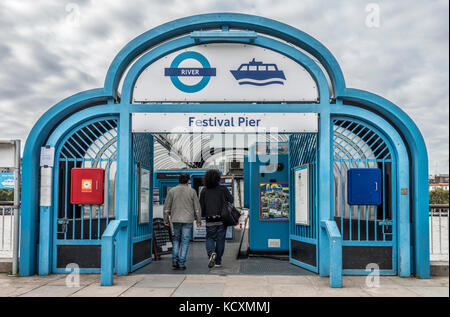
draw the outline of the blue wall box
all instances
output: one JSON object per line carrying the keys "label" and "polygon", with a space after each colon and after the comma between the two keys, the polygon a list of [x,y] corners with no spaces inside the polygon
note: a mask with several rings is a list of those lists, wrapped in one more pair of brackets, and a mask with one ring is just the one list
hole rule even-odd
{"label": "blue wall box", "polygon": [[349,169],[347,173],[348,179],[348,205],[377,205],[381,204],[381,170],[378,168],[356,168],[352,169]]}

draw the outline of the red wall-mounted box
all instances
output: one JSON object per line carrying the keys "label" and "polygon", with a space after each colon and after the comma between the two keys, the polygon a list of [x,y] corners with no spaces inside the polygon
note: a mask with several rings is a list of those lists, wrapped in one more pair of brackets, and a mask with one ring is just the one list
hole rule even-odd
{"label": "red wall-mounted box", "polygon": [[70,197],[71,204],[103,204],[104,200],[104,169],[100,168],[72,168],[71,171],[71,199]]}

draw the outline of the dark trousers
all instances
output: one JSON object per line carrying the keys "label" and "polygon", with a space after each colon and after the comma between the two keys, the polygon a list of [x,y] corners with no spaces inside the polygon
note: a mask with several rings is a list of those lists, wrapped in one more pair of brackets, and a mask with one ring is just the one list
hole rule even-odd
{"label": "dark trousers", "polygon": [[211,253],[215,252],[216,254],[215,264],[221,265],[221,262],[225,247],[225,243],[226,231],[227,227],[223,225],[219,225],[215,226],[206,226],[206,249],[208,257],[210,257]]}

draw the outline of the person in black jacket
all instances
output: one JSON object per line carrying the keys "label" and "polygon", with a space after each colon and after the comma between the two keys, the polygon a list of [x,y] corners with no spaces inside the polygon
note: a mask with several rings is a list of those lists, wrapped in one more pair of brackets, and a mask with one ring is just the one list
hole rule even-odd
{"label": "person in black jacket", "polygon": [[208,170],[203,177],[203,181],[205,188],[201,191],[200,198],[200,202],[202,213],[202,217],[206,217],[206,249],[209,260],[208,267],[220,267],[225,247],[226,227],[221,220],[221,211],[226,200],[233,204],[233,197],[227,188],[220,184],[220,174],[218,170]]}

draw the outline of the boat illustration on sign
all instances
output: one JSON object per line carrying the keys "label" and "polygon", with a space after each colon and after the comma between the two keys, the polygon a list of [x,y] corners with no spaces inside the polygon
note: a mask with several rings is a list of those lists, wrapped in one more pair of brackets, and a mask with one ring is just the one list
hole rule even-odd
{"label": "boat illustration on sign", "polygon": [[277,64],[266,64],[259,61],[255,61],[255,57],[247,64],[241,64],[238,69],[234,70],[230,70],[235,79],[239,82],[239,85],[247,85],[264,86],[274,84],[279,84],[284,85],[285,76],[283,71],[278,69]]}

